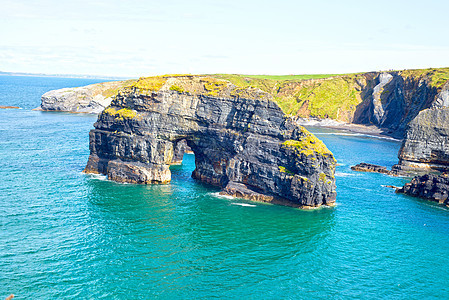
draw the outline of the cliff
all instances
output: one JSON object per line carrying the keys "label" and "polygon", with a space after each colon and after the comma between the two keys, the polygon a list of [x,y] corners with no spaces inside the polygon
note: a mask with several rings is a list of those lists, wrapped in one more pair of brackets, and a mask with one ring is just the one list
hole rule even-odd
{"label": "cliff", "polygon": [[[323,119],[327,118],[343,122],[365,125],[374,125],[381,129],[387,134],[397,138],[403,138],[407,124],[416,117],[421,110],[449,102],[449,91],[445,84],[449,79],[449,68],[435,69],[410,70],[339,75],[323,75],[259,76],[222,74],[208,75],[208,77],[227,81],[240,88],[257,88],[271,95],[273,99],[285,113],[297,118],[314,118]],[[41,109],[46,110],[54,110],[78,112],[90,112],[99,113],[105,106],[109,105],[112,96],[122,87],[131,85],[136,81],[116,82],[115,87],[113,82],[79,88],[58,90],[49,92],[43,95]]]}
{"label": "cliff", "polygon": [[137,80],[127,80],[125,81],[116,81],[94,84],[82,87],[72,88],[66,88],[50,91],[41,96],[41,106],[36,110],[51,111],[63,111],[81,113],[99,113],[112,102],[112,97],[116,95],[119,89],[132,84]]}
{"label": "cliff", "polygon": [[327,118],[343,122],[365,125],[374,125],[382,129],[385,133],[397,138],[403,138],[408,123],[416,117],[421,110],[432,107],[438,103],[444,103],[449,102],[449,93],[445,84],[449,79],[449,68],[433,69],[410,70],[339,75],[330,75],[324,78],[312,78],[291,76],[291,79],[274,79],[269,77],[265,78],[239,75],[214,75],[229,80],[237,85],[257,87],[271,94],[285,113],[301,118],[307,118],[311,117],[321,119]]}
{"label": "cliff", "polygon": [[440,171],[445,171],[449,170],[449,107],[440,107],[434,106],[433,108],[422,110],[417,117],[410,122],[406,132],[406,134],[399,151],[399,164],[394,166],[394,169],[403,171],[426,170],[434,169]]}
{"label": "cliff", "polygon": [[323,143],[284,114],[271,95],[257,88],[236,86],[229,81],[208,76],[161,76],[141,79],[131,86],[121,90],[109,106],[99,116],[90,135],[90,156],[84,172],[106,174],[110,180],[135,183],[167,183],[171,180],[170,164],[179,162],[181,148],[177,144],[186,142],[195,154],[195,169],[192,175],[196,179],[220,187],[223,193],[255,200],[298,206],[316,206],[333,204],[336,196],[334,172],[336,162],[332,154]]}

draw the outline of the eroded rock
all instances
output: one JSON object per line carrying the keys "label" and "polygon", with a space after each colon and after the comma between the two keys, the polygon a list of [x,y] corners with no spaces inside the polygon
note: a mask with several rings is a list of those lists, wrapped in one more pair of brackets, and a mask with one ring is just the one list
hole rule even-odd
{"label": "eroded rock", "polygon": [[204,182],[221,187],[224,193],[254,200],[314,207],[334,204],[336,196],[334,174],[336,162],[332,154],[320,140],[285,116],[269,94],[253,88],[239,88],[227,81],[203,76],[187,76],[169,77],[141,78],[134,86],[121,90],[110,106],[101,113],[90,134],[90,157],[84,172],[106,174],[110,179],[122,182],[143,183],[166,183],[170,181],[169,165],[180,160],[175,154],[179,144],[184,140],[194,153],[196,168],[191,176]]}
{"label": "eroded rock", "polygon": [[399,163],[393,167],[393,170],[406,171],[428,171],[432,170],[445,171],[449,170],[449,108],[445,107],[429,109],[421,111],[415,119],[409,123],[409,126],[399,152]]}
{"label": "eroded rock", "polygon": [[440,203],[440,204],[449,205],[449,201],[448,197],[449,193],[449,174],[445,173],[439,175],[432,174],[428,174],[421,176],[417,176],[412,179],[410,183],[407,183],[401,188],[396,191],[398,193],[403,193],[409,195],[426,199]]}

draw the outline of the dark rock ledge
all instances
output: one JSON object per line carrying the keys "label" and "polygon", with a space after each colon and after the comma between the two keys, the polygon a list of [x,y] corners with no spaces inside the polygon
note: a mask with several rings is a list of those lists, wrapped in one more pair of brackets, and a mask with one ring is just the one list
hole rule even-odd
{"label": "dark rock ledge", "polygon": [[221,187],[224,194],[260,201],[303,207],[315,207],[334,204],[336,197],[334,173],[336,162],[332,154],[323,143],[301,126],[297,126],[290,118],[286,117],[277,104],[272,101],[272,96],[256,88],[238,88],[228,81],[202,76],[161,76],[141,79],[132,86],[121,90],[111,103],[99,116],[90,135],[90,156],[84,172],[106,174],[112,181],[136,183],[167,183],[171,181],[170,164],[179,163],[186,143],[195,154],[195,170],[191,176],[206,183]]}
{"label": "dark rock ledge", "polygon": [[428,174],[421,176],[417,176],[412,179],[410,183],[406,183],[403,187],[396,190],[397,193],[403,193],[408,195],[422,198],[437,202],[444,205],[449,206],[449,201],[448,197],[449,193],[449,173],[444,173],[439,175],[432,174]]}

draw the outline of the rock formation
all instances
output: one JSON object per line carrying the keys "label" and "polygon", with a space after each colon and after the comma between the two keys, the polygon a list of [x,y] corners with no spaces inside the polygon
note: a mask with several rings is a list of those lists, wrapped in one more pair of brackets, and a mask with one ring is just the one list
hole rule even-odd
{"label": "rock formation", "polygon": [[98,114],[111,103],[112,97],[116,95],[119,89],[125,86],[133,84],[136,80],[127,80],[125,81],[119,81],[107,82],[74,88],[65,88],[57,90],[53,90],[46,93],[41,97],[41,106],[35,110],[52,111],[62,111],[78,113],[93,113]]}
{"label": "rock formation", "polygon": [[449,205],[449,201],[448,197],[449,191],[449,175],[446,173],[440,175],[428,174],[421,176],[414,177],[410,183],[406,183],[403,187],[397,190],[397,193],[403,193],[409,195],[426,199],[433,201],[439,202],[440,204]]}
{"label": "rock formation", "polygon": [[221,187],[223,193],[251,199],[304,207],[334,204],[336,196],[334,172],[336,163],[332,154],[321,141],[287,117],[272,99],[272,95],[255,88],[240,88],[228,81],[204,76],[161,76],[141,79],[135,84],[120,91],[109,107],[100,114],[90,134],[90,156],[84,172],[106,174],[109,179],[121,182],[142,183],[168,183],[171,178],[169,165],[179,161],[178,145],[185,141],[195,154],[195,169],[192,176],[204,182]]}
{"label": "rock formation", "polygon": [[432,169],[442,171],[449,170],[449,108],[432,108],[421,111],[415,119],[410,122],[404,139],[399,152],[399,164],[394,166],[393,169],[405,171],[422,170],[428,170]]}
{"label": "rock formation", "polygon": [[367,172],[380,173],[390,175],[391,171],[388,170],[385,166],[381,166],[372,164],[364,163],[360,163],[355,166],[352,166],[350,170],[362,172]]}

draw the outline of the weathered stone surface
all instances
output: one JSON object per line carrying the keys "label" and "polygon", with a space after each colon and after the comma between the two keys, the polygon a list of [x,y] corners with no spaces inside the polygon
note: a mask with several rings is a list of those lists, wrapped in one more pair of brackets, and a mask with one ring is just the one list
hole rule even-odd
{"label": "weathered stone surface", "polygon": [[415,118],[421,110],[431,107],[438,97],[443,97],[437,87],[431,85],[432,75],[424,72],[420,75],[417,69],[417,72],[410,71],[376,72],[364,74],[365,80],[362,87],[361,96],[362,102],[357,106],[352,123],[367,125],[374,125],[384,130],[384,133],[397,138],[403,138],[406,129],[409,122]]}
{"label": "weathered stone surface", "polygon": [[323,143],[302,127],[295,125],[272,100],[269,94],[253,88],[238,88],[227,81],[201,76],[143,78],[132,87],[121,90],[109,107],[101,113],[90,134],[90,156],[85,172],[106,174],[110,179],[123,182],[146,183],[165,183],[170,181],[169,165],[180,160],[175,154],[178,144],[185,141],[194,153],[196,167],[192,176],[204,182],[221,187],[224,193],[256,200],[277,203],[293,203],[298,206],[316,206],[333,204],[336,196],[334,172],[336,163],[332,154]]}
{"label": "weathered stone surface", "polygon": [[449,108],[443,107],[439,108],[422,110],[417,117],[410,123],[400,149],[399,154],[399,164],[394,166],[393,169],[403,171],[429,170],[433,169],[442,171],[449,170]]}
{"label": "weathered stone surface", "polygon": [[403,193],[409,195],[426,199],[433,201],[439,202],[440,204],[449,205],[449,201],[448,197],[449,193],[449,174],[445,173],[440,175],[428,174],[421,176],[417,176],[412,179],[410,183],[406,183],[403,187],[397,190],[397,193]]}
{"label": "weathered stone surface", "polygon": [[41,106],[35,110],[52,111],[62,111],[78,113],[93,113],[98,114],[111,103],[113,97],[117,92],[120,89],[135,82],[135,80],[128,80],[124,81],[119,81],[107,82],[74,88],[65,88],[57,90],[53,90],[46,93],[41,97]]}

